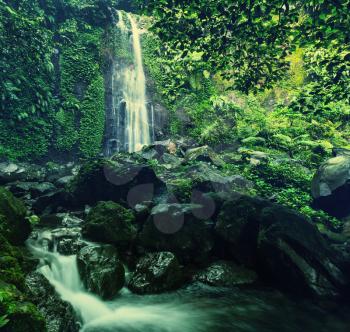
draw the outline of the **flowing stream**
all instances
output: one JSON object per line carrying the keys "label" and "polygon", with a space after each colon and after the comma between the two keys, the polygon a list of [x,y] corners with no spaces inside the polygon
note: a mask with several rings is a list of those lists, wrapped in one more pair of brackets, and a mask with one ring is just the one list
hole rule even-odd
{"label": "flowing stream", "polygon": [[122,151],[135,152],[141,150],[143,146],[151,144],[152,138],[152,133],[154,129],[154,115],[151,109],[150,104],[147,100],[146,89],[146,79],[143,64],[142,51],[140,37],[140,32],[136,20],[131,14],[120,11],[118,11],[118,19],[117,28],[119,37],[118,46],[111,84],[112,104],[110,114],[107,118],[108,126],[107,135],[109,138],[107,141],[106,155],[110,155],[116,152]]}
{"label": "flowing stream", "polygon": [[[147,303],[147,297],[137,303],[129,304],[124,300],[132,294],[126,288],[122,290],[120,295],[121,299],[116,299],[116,301],[108,302],[102,300],[98,297],[88,292],[84,287],[78,271],[76,255],[66,256],[59,254],[56,249],[55,242],[51,252],[49,242],[55,241],[50,231],[44,231],[38,235],[37,239],[28,241],[28,246],[36,257],[40,258],[41,262],[41,266],[39,270],[55,288],[57,292],[63,300],[71,304],[80,318],[82,323],[81,332],[100,332],[109,331],[132,332],[141,331],[184,332],[201,331],[198,326],[193,308],[171,301],[167,301],[167,303]],[[197,314],[199,318],[199,311]]]}
{"label": "flowing stream", "polygon": [[200,284],[194,284],[181,289],[175,292],[156,295],[147,295],[141,296],[133,294],[124,287],[120,293],[113,301],[104,301],[84,289],[77,267],[76,256],[62,256],[57,252],[51,230],[40,232],[36,239],[31,239],[28,245],[35,256],[41,260],[39,270],[55,288],[60,297],[72,305],[81,321],[81,332],[257,332],[294,332],[304,330],[310,332],[326,332],[330,331],[341,332],[347,331],[350,323],[349,309],[343,307],[321,308],[309,302],[303,301],[292,301],[278,292],[269,290],[227,289],[211,287]]}

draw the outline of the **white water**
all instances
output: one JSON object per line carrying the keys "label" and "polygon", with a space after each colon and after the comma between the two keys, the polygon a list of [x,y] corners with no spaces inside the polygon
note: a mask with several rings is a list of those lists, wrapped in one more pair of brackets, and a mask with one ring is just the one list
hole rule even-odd
{"label": "white water", "polygon": [[[119,81],[123,96],[123,102],[125,105],[125,141],[126,147],[129,152],[133,152],[141,150],[143,146],[151,144],[151,140],[149,118],[147,107],[146,90],[146,80],[143,66],[141,42],[140,41],[140,32],[134,17],[130,14],[126,14],[128,22],[124,22],[123,13],[119,11],[118,14],[119,18],[117,26],[123,35],[131,33],[131,42],[133,59],[133,63],[121,67],[120,72],[116,73]],[[131,30],[128,29],[127,24],[128,23],[130,24]]]}
{"label": "white water", "polygon": [[63,300],[68,302],[72,305],[81,321],[82,325],[81,332],[134,332],[138,331],[147,332],[192,332],[199,331],[197,322],[194,318],[195,314],[190,308],[174,302],[170,303],[152,304],[148,302],[146,297],[141,297],[137,303],[130,304],[126,303],[125,296],[130,293],[126,288],[122,290],[119,298],[112,302],[106,302],[85,290],[79,275],[76,259],[76,256],[63,256],[56,252],[49,252],[48,242],[52,240],[51,233],[47,231],[40,234],[37,240],[32,240],[27,244],[35,256],[41,260],[41,266],[39,270],[49,281],[54,287]]}

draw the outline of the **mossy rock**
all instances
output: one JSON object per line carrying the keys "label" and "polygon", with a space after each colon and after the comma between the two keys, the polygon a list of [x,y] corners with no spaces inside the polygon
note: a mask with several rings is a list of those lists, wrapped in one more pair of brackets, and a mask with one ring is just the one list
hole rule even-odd
{"label": "mossy rock", "polygon": [[150,166],[140,163],[134,156],[130,157],[121,154],[116,156],[113,160],[102,159],[86,162],[81,168],[78,174],[71,184],[69,190],[72,196],[72,200],[76,205],[81,206],[86,204],[93,205],[100,201],[106,201],[125,202],[128,198],[130,193],[135,188],[143,186],[148,186],[149,190],[137,190],[136,198],[135,205],[144,201],[149,201],[154,196],[161,196],[165,190],[165,185],[156,175],[154,171]]}
{"label": "mossy rock", "polygon": [[5,315],[8,320],[7,324],[2,327],[1,331],[6,332],[46,332],[46,324],[43,317],[35,305],[27,301],[26,297],[13,286],[2,281],[0,281],[0,316]]}
{"label": "mossy rock", "polygon": [[11,192],[3,188],[0,188],[0,233],[6,237],[11,244],[18,245],[23,244],[28,237],[31,231],[31,227],[30,223],[26,218],[26,209],[23,202],[13,196]]}
{"label": "mossy rock", "polygon": [[109,201],[107,202],[100,202],[93,208],[91,210],[87,217],[86,223],[83,228],[82,232],[85,237],[95,241],[114,244],[120,247],[124,247],[134,240],[136,236],[136,229],[134,225],[135,217],[133,213],[129,210],[114,202]]}
{"label": "mossy rock", "polygon": [[19,289],[22,290],[24,289],[24,274],[23,269],[25,272],[29,272],[33,270],[37,264],[36,260],[30,257],[27,257],[24,252],[25,248],[16,247],[11,245],[6,239],[5,237],[0,234],[0,275],[2,280],[8,283],[13,284]]}

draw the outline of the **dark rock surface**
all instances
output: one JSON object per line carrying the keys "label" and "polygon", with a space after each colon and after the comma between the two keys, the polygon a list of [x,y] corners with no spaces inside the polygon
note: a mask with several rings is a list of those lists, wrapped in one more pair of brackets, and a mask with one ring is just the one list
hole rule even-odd
{"label": "dark rock surface", "polygon": [[222,242],[222,249],[237,260],[246,265],[256,269],[263,278],[271,282],[276,286],[293,292],[306,293],[322,296],[341,296],[349,286],[349,276],[347,267],[342,257],[332,250],[315,227],[299,214],[282,206],[275,205],[267,201],[242,196],[234,200],[228,201],[224,204],[217,221],[216,231]]}
{"label": "dark rock surface", "polygon": [[224,287],[230,287],[242,285],[246,285],[254,283],[257,279],[257,274],[253,271],[237,265],[229,261],[218,261],[211,264],[206,268],[196,273],[193,279],[213,286]]}
{"label": "dark rock surface", "polygon": [[193,212],[203,207],[192,204],[161,204],[154,207],[139,236],[139,243],[147,248],[154,250],[166,251],[170,251],[176,254],[181,260],[188,261],[201,261],[206,259],[213,248],[214,244],[213,236],[211,230],[212,226],[212,222],[208,220],[203,220],[196,218]]}
{"label": "dark rock surface", "polygon": [[83,165],[80,170],[78,175],[71,185],[71,192],[73,200],[77,205],[90,204],[94,204],[99,201],[111,201],[128,203],[131,206],[154,199],[162,195],[165,190],[165,185],[156,175],[153,169],[147,165],[141,163],[129,158],[125,159],[122,155],[115,155],[113,160],[102,159],[93,161]]}
{"label": "dark rock surface", "polygon": [[158,293],[175,289],[180,286],[183,279],[182,272],[178,261],[175,255],[170,252],[160,252],[156,253],[151,253],[144,256],[137,262],[136,269],[131,279],[128,284],[128,286],[134,293],[141,294]]}
{"label": "dark rock surface", "polygon": [[18,245],[23,244],[28,237],[31,231],[31,226],[29,222],[26,218],[26,209],[23,202],[13,196],[12,193],[5,189],[0,187],[0,233],[4,235],[11,244]]}
{"label": "dark rock surface", "polygon": [[124,286],[125,280],[125,271],[122,263],[115,248],[111,245],[99,246],[90,245],[81,249],[77,256],[78,269],[84,284],[88,290],[100,296],[104,299],[111,299],[116,296],[119,290]]}
{"label": "dark rock surface", "polygon": [[79,327],[78,322],[73,309],[70,304],[60,299],[54,288],[42,274],[38,272],[31,272],[26,278],[26,284],[27,292],[32,302],[36,305],[46,321],[47,332],[79,332]]}

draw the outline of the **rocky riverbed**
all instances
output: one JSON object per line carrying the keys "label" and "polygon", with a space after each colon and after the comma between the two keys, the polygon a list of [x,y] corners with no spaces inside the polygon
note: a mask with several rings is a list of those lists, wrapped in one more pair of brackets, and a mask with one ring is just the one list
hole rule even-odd
{"label": "rocky riverbed", "polygon": [[[251,195],[253,184],[241,175],[227,175],[221,168],[221,159],[207,147],[195,147],[167,141],[157,143],[137,154],[118,154],[109,159],[97,159],[81,164],[54,165],[49,169],[37,165],[4,163],[0,166],[0,181],[4,188],[0,190],[1,231],[2,237],[1,254],[2,291],[5,295],[1,305],[3,311],[8,311],[12,304],[24,303],[10,314],[4,331],[46,331],[53,332],[86,331],[204,331],[296,331],[307,326],[309,331],[343,330],[349,322],[347,304],[350,287],[350,263],[346,239],[341,236],[333,241],[302,215],[272,201]],[[292,318],[286,323],[286,315]]]}

